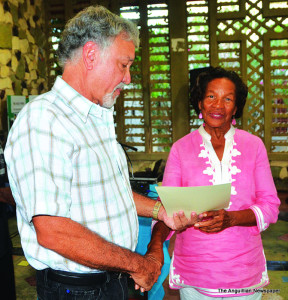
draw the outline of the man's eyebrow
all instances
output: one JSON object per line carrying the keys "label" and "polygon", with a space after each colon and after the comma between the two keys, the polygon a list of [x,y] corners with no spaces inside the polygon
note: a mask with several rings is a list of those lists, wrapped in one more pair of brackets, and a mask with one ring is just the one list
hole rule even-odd
{"label": "man's eyebrow", "polygon": [[132,63],[135,59],[135,57],[131,58],[133,57],[127,56],[123,56],[122,59],[125,60],[130,61],[128,62],[132,61]]}

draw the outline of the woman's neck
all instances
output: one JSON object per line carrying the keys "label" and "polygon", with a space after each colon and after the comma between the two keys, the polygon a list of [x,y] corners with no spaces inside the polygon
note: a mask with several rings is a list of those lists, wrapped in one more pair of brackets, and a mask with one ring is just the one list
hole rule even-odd
{"label": "woman's neck", "polygon": [[225,136],[228,131],[229,131],[230,127],[228,129],[226,128],[212,128],[206,125],[205,128],[206,132],[211,136],[211,142],[215,152],[220,162],[221,161],[222,161],[223,156],[225,147]]}
{"label": "woman's neck", "polygon": [[207,133],[211,136],[211,140],[221,140],[219,141],[224,140],[225,142],[225,137],[226,133],[230,130],[230,124],[228,129],[226,126],[225,128],[219,127],[211,127],[207,125],[206,124],[204,128]]}

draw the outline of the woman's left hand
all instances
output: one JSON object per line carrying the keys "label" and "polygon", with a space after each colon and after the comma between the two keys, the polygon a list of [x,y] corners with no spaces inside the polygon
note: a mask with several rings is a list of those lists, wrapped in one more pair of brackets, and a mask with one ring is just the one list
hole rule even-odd
{"label": "woman's left hand", "polygon": [[194,227],[199,228],[200,231],[208,233],[217,232],[219,232],[229,227],[233,226],[233,219],[230,214],[230,212],[223,209],[216,211],[211,211],[200,214],[199,217],[202,221],[198,222],[194,225]]}

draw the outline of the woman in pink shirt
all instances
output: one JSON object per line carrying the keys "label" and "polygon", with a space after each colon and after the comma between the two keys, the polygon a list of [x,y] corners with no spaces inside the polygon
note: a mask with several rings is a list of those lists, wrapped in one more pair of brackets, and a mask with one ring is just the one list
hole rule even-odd
{"label": "woman in pink shirt", "polygon": [[[265,147],[261,139],[245,131],[234,128],[236,118],[241,117],[247,96],[247,87],[236,73],[220,68],[211,68],[210,70],[199,75],[191,97],[192,104],[199,116],[204,121],[199,129],[183,137],[172,146],[166,166],[163,182],[163,186],[176,186],[180,187],[214,185],[225,183],[231,183],[231,196],[229,208],[225,210],[211,211],[201,214],[197,223],[181,232],[177,232],[174,251],[170,269],[169,283],[171,288],[180,290],[181,299],[236,299],[261,299],[261,290],[269,281],[260,233],[268,228],[269,224],[277,222],[279,202],[275,188]],[[152,240],[155,245],[162,242],[169,235],[169,230],[163,223],[157,223],[154,228]]]}

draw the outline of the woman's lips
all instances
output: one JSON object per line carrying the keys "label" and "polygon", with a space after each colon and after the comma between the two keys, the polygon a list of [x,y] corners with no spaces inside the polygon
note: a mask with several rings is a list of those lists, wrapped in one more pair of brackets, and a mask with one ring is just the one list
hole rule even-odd
{"label": "woman's lips", "polygon": [[220,113],[209,113],[209,116],[216,119],[220,119],[224,117],[224,115]]}

